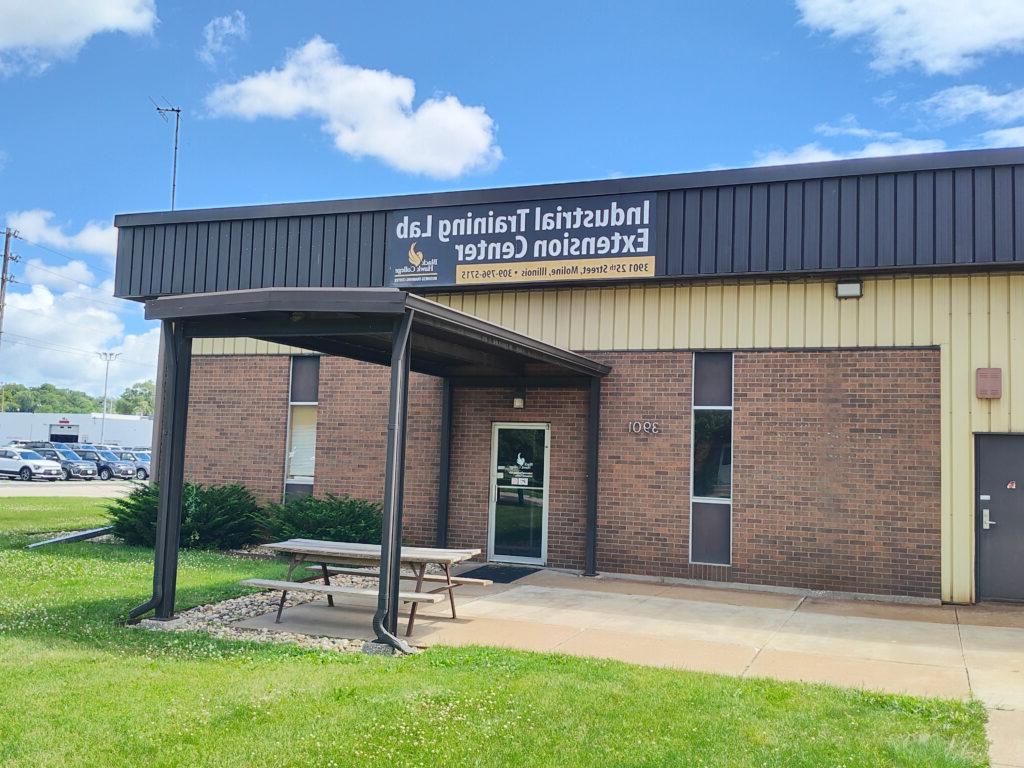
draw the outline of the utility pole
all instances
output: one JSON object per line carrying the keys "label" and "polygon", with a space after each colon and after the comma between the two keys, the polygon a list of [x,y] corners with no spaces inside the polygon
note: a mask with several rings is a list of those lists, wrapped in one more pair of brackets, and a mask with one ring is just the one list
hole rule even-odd
{"label": "utility pole", "polygon": [[179,143],[181,108],[173,107],[164,107],[156,106],[156,110],[165,121],[167,120],[167,113],[173,113],[175,116],[175,127],[173,157],[172,174],[171,210],[175,210],[176,188],[176,172]]}
{"label": "utility pole", "polygon": [[108,407],[108,400],[107,396],[108,388],[110,362],[117,359],[121,353],[107,352],[97,352],[96,354],[104,361],[106,365],[104,386],[103,403],[103,413],[101,423],[101,427],[100,444],[104,444],[105,423]]}
{"label": "utility pole", "polygon": [[11,241],[17,234],[8,226],[5,230],[3,256],[2,271],[0,271],[0,344],[2,340],[6,295],[6,287],[9,282],[13,282],[13,278],[9,274],[9,267],[10,263],[18,261],[18,257],[11,253]]}

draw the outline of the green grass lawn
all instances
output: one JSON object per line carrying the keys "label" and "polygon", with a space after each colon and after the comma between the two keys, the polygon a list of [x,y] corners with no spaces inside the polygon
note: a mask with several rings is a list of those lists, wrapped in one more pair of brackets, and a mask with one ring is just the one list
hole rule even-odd
{"label": "green grass lawn", "polygon": [[[399,659],[303,651],[296,648],[214,640],[204,635],[149,632],[120,626],[127,610],[147,597],[151,579],[151,551],[99,543],[80,543],[26,551],[27,530],[41,530],[23,511],[18,532],[0,533],[0,766],[240,766],[702,766],[928,766],[986,766],[983,708],[977,705],[639,667],[619,663],[488,649],[437,649]],[[281,577],[283,565],[188,551],[181,559],[179,607],[240,593],[237,580],[250,576]],[[83,508],[79,528],[95,524],[95,507]],[[74,517],[71,508],[57,517],[63,530]],[[8,499],[0,499],[0,519],[8,520]]]}
{"label": "green grass lawn", "polygon": [[35,533],[86,529],[106,525],[105,507],[111,500],[99,498],[27,497],[0,497],[0,532],[17,532]]}

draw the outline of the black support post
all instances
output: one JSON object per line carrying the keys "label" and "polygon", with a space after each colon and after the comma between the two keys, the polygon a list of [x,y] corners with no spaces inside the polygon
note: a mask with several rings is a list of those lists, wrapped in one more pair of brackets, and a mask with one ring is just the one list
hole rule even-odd
{"label": "black support post", "polygon": [[180,534],[182,493],[184,478],[184,461],[191,358],[191,340],[184,335],[181,321],[163,320],[161,324],[161,343],[164,353],[163,359],[158,452],[159,459],[158,478],[160,488],[154,561],[153,593],[151,599],[133,610],[129,617],[134,618],[154,609],[156,619],[168,619],[173,618]]}
{"label": "black support post", "polygon": [[587,495],[585,545],[585,565],[584,576],[597,576],[597,540],[598,478],[600,427],[601,378],[595,377],[591,379],[589,403],[587,446]]}
{"label": "black support post", "polygon": [[448,528],[451,450],[452,432],[452,381],[448,378],[443,378],[442,390],[439,457],[439,468],[436,531],[436,543],[439,548],[446,548],[448,544]]}
{"label": "black support post", "polygon": [[397,637],[397,630],[402,524],[402,510],[404,479],[404,459],[410,354],[410,335],[413,311],[406,311],[401,320],[396,321],[392,340],[389,416],[385,473],[381,561],[377,609],[373,621],[373,628],[378,642],[408,653],[412,650],[404,641]]}

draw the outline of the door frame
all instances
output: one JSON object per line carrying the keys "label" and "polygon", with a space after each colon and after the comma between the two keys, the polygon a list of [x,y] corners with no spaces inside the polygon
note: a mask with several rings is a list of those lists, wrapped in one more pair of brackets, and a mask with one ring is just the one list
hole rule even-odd
{"label": "door frame", "polygon": [[[532,422],[492,422],[491,449],[490,454],[488,502],[488,534],[487,555],[488,561],[507,563],[542,565],[547,564],[549,495],[551,473],[550,458],[550,423]],[[499,429],[526,429],[543,430],[545,435],[544,456],[545,478],[543,492],[541,546],[541,558],[533,558],[499,555],[494,554],[495,517],[497,496],[497,475],[496,466],[498,435]]]}
{"label": "door frame", "polygon": [[982,593],[981,560],[982,528],[982,504],[979,483],[981,467],[981,455],[980,446],[983,438],[1000,436],[1024,438],[1024,432],[996,431],[983,432],[977,431],[973,433],[974,447],[974,474],[972,481],[974,496],[974,566],[973,573],[974,577],[973,600],[974,604],[982,601],[1018,603],[1021,601],[998,598],[983,598]]}

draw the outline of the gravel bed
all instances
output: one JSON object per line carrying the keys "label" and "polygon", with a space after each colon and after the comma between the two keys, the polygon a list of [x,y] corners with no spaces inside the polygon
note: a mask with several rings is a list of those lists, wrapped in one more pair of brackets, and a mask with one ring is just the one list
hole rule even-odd
{"label": "gravel bed", "polygon": [[[235,622],[260,616],[277,610],[280,599],[280,591],[263,591],[257,593],[199,606],[180,612],[173,620],[159,621],[145,618],[135,626],[153,631],[189,632],[198,631],[222,639],[275,643],[289,643],[305,648],[343,652],[357,652],[362,650],[365,640],[309,635],[275,630],[238,627]],[[336,584],[371,588],[377,585],[376,579],[350,576],[332,576],[331,583]],[[285,609],[323,597],[311,593],[291,592],[285,602]]]}

